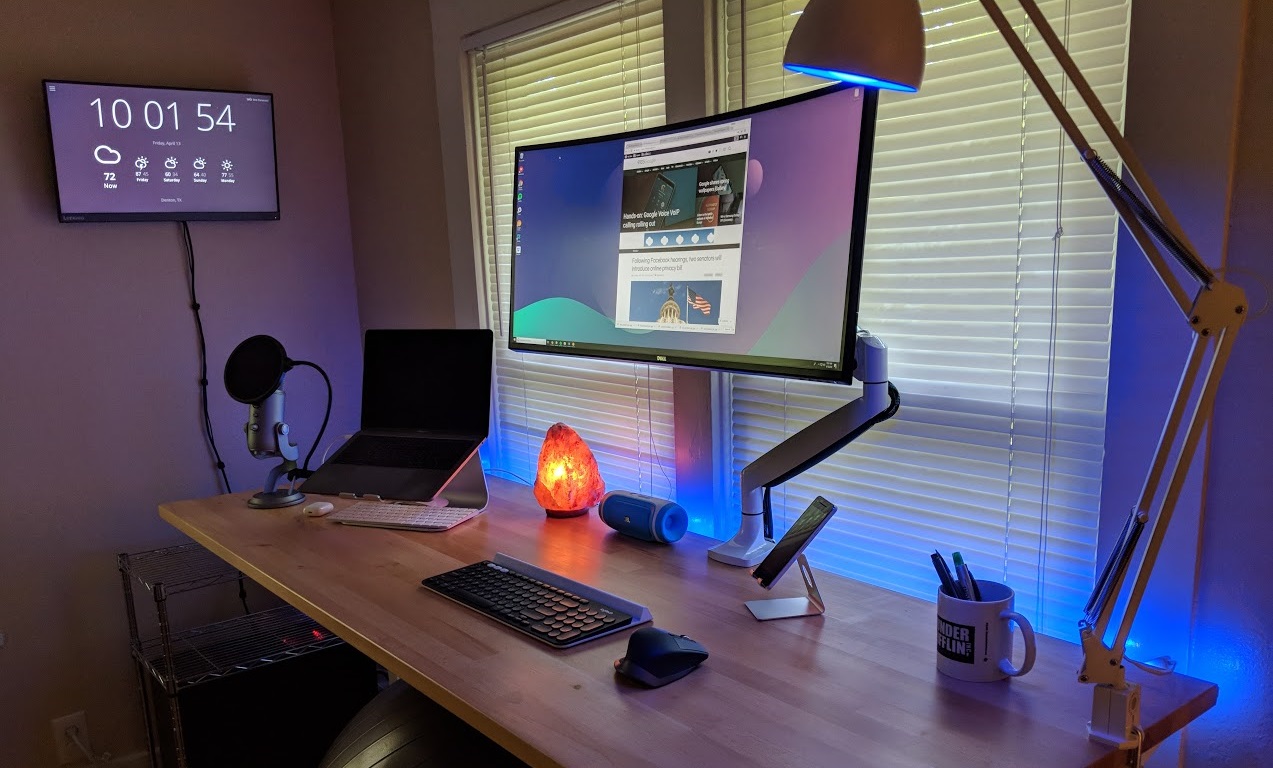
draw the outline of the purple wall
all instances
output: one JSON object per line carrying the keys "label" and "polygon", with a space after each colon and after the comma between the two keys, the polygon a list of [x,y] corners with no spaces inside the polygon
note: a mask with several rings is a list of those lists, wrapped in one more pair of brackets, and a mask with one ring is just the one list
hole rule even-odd
{"label": "purple wall", "polygon": [[[1133,4],[1125,133],[1205,261],[1246,292],[1251,311],[1233,349],[1200,459],[1194,462],[1146,596],[1131,633],[1128,654],[1140,660],[1170,654],[1185,673],[1220,684],[1218,706],[1155,755],[1150,765],[1265,766],[1273,735],[1273,700],[1267,686],[1273,675],[1273,563],[1265,552],[1273,542],[1273,509],[1267,479],[1273,404],[1266,384],[1273,371],[1273,331],[1269,310],[1273,190],[1273,11],[1265,3],[1167,1]],[[1118,260],[1103,489],[1102,552],[1109,547],[1139,491],[1192,336],[1130,237],[1123,237]]]}
{"label": "purple wall", "polygon": [[[94,750],[126,755],[145,746],[114,553],[175,543],[179,534],[156,516],[161,501],[209,495],[218,490],[201,429],[196,336],[188,302],[182,237],[177,223],[57,224],[41,77],[267,91],[275,94],[282,221],[192,224],[202,316],[207,337],[211,411],[216,436],[236,490],[261,486],[271,462],[253,460],[244,448],[241,427],[247,409],[229,399],[220,383],[223,364],[234,345],[251,334],[268,333],[280,339],[293,357],[315,361],[331,374],[337,397],[329,436],[350,430],[357,421],[359,333],[331,19],[328,3],[307,1],[186,3],[13,0],[5,3],[0,30],[0,490],[6,498],[0,516],[0,629],[8,640],[0,650],[0,766],[55,765],[50,718],[85,709]],[[308,449],[321,419],[325,392],[320,377],[302,367],[287,377],[288,418],[303,449]]]}
{"label": "purple wall", "polygon": [[[364,327],[450,327],[461,311],[465,316],[462,327],[477,327],[477,281],[468,262],[453,276],[446,216],[446,192],[441,181],[442,149],[435,96],[429,3],[419,0],[332,0],[332,9],[351,224],[357,264],[359,314]],[[457,281],[464,288],[462,300],[452,294]],[[466,156],[463,151],[452,148],[451,155]]]}
{"label": "purple wall", "polygon": [[1268,384],[1273,376],[1273,248],[1273,92],[1273,6],[1252,1],[1247,33],[1244,89],[1237,127],[1237,145],[1226,270],[1230,280],[1245,288],[1252,312],[1238,339],[1221,388],[1213,423],[1191,665],[1192,674],[1221,683],[1221,692],[1216,711],[1191,731],[1187,743],[1188,766],[1268,765],[1273,744],[1273,561],[1273,499],[1269,471],[1273,448],[1273,395]]}

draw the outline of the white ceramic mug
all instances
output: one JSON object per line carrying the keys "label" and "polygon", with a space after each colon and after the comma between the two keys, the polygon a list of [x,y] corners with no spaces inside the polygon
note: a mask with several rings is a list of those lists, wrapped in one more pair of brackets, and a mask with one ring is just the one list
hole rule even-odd
{"label": "white ceramic mug", "polygon": [[[1030,623],[1014,609],[1014,591],[1004,584],[978,580],[981,601],[963,600],[947,594],[944,588],[939,588],[937,607],[937,668],[939,672],[963,680],[981,682],[999,680],[1007,677],[1024,675],[1033,667],[1036,654],[1035,636]],[[1025,657],[1020,669],[1012,664],[1013,641],[1012,628],[1013,622],[1021,629],[1025,646]]]}

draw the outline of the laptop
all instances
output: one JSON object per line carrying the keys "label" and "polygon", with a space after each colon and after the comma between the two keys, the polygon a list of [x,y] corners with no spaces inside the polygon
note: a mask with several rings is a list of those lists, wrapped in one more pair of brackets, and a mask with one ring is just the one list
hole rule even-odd
{"label": "laptop", "polygon": [[488,329],[374,329],[365,331],[363,380],[360,429],[303,483],[303,492],[423,502],[432,501],[476,454],[489,429],[494,334]]}

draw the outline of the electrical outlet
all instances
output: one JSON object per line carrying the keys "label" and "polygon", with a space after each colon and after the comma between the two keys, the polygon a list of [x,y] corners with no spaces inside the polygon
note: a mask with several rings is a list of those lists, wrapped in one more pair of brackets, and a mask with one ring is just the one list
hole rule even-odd
{"label": "electrical outlet", "polygon": [[85,711],[79,711],[57,718],[51,721],[52,728],[56,750],[58,765],[66,765],[82,762],[86,759],[84,754],[67,732],[73,727],[77,730],[80,743],[87,745],[89,741]]}

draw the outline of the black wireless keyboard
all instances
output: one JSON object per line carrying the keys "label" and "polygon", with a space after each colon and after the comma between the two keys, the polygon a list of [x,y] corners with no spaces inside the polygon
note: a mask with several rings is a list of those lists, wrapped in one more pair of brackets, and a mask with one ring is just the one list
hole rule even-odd
{"label": "black wireless keyboard", "polygon": [[[569,647],[616,631],[632,624],[634,617],[629,613],[580,594],[585,591],[597,591],[554,574],[541,571],[534,575],[517,571],[507,565],[486,560],[421,580],[424,586],[521,632],[555,647]],[[554,577],[555,584],[545,580]]]}

